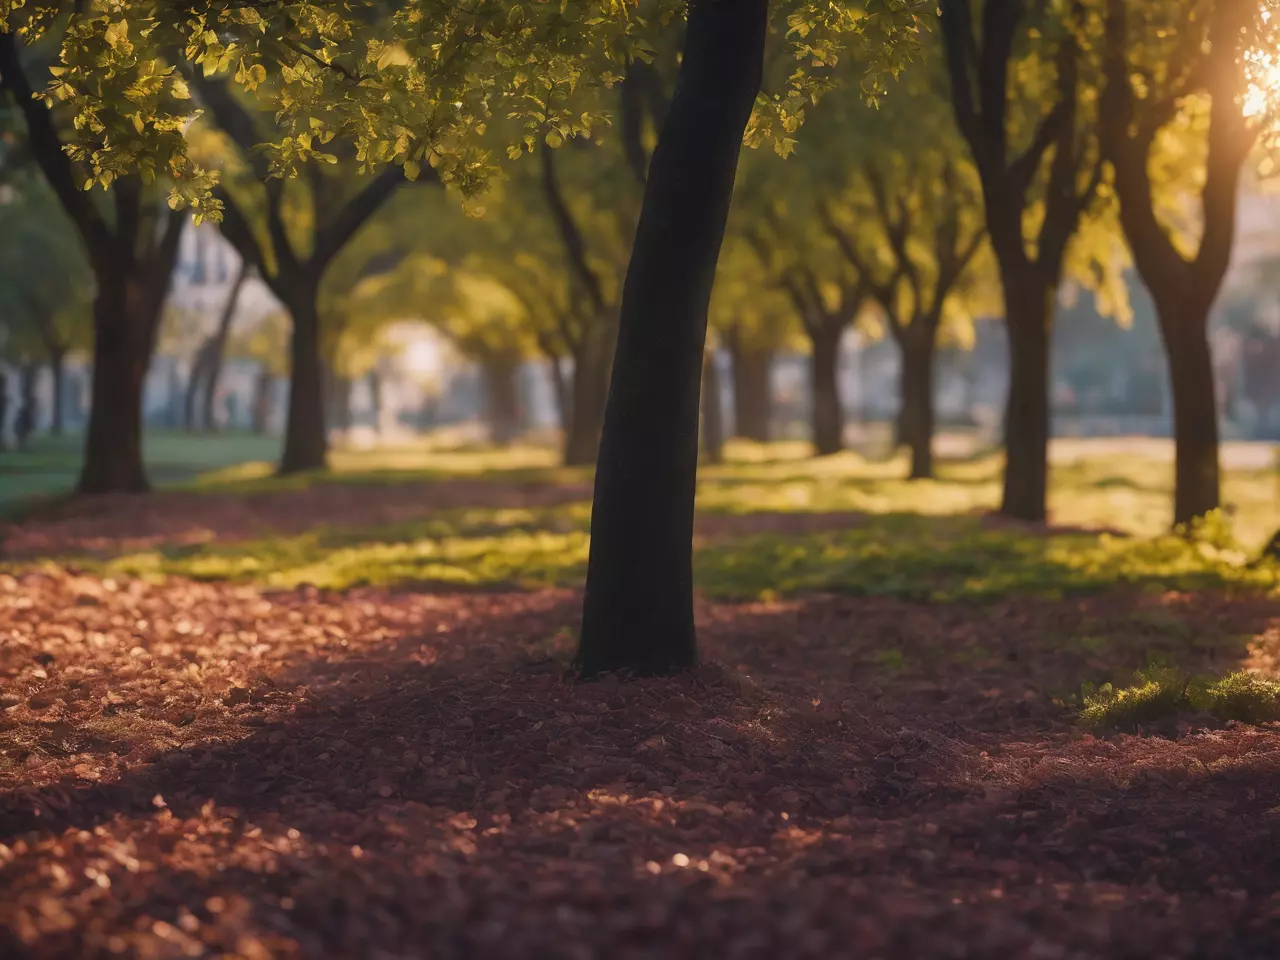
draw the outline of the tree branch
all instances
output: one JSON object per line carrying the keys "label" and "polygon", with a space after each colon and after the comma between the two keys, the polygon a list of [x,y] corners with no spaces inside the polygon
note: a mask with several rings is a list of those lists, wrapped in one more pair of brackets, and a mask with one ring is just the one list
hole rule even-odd
{"label": "tree branch", "polygon": [[240,207],[225,188],[219,185],[214,192],[214,197],[223,204],[223,216],[220,226],[220,232],[232,244],[243,259],[253,265],[262,279],[275,290],[275,277],[268,272],[264,255],[251,226]]}
{"label": "tree branch", "polygon": [[357,194],[344,205],[333,219],[318,230],[313,251],[306,265],[308,269],[319,275],[355,234],[405,180],[403,168],[397,164],[386,168],[377,175]]}
{"label": "tree branch", "polygon": [[608,308],[600,278],[590,264],[586,250],[586,242],[561,191],[551,147],[541,150],[541,181],[544,197],[570,261],[574,274],[582,285],[595,310],[603,314]]}
{"label": "tree branch", "polygon": [[75,175],[72,163],[54,126],[51,112],[42,101],[34,98],[33,90],[21,64],[16,37],[13,32],[0,33],[0,88],[10,91],[26,122],[30,150],[50,186],[78,232],[96,272],[110,271],[116,245],[111,231],[89,193],[83,190]]}

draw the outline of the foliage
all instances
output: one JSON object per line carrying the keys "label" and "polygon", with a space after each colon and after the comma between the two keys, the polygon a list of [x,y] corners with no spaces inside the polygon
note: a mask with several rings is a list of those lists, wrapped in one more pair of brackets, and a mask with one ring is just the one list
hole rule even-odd
{"label": "foliage", "polygon": [[[479,191],[495,170],[483,136],[494,118],[512,118],[520,134],[503,145],[512,154],[591,132],[604,122],[597,92],[618,82],[629,59],[649,56],[655,34],[684,10],[678,0],[565,0],[561,3],[479,1],[465,5],[431,0],[414,0],[390,10],[377,0],[338,4],[300,0],[262,7],[219,0],[195,5],[132,0],[72,12],[48,97],[69,103],[84,138],[73,147],[73,156],[89,170],[89,183],[106,185],[128,172],[172,176],[179,184],[173,203],[193,205],[198,216],[220,213],[211,191],[217,177],[190,157],[183,131],[192,112],[186,71],[233,78],[238,85],[267,99],[277,112],[279,133],[267,147],[274,171],[289,175],[304,161],[333,162],[328,144],[336,138],[351,143],[365,169],[397,162],[412,180],[427,165],[469,197]],[[831,86],[830,71],[847,55],[866,65],[864,86],[874,94],[911,56],[919,0],[870,0],[864,5],[788,0],[774,14],[791,48],[792,66],[783,83],[761,96],[749,139],[789,150],[806,108]],[[33,37],[45,34],[59,13],[56,8],[26,8],[22,0],[3,0],[0,23]]]}
{"label": "foliage", "polygon": [[1219,720],[1258,724],[1280,721],[1280,681],[1244,671],[1237,671],[1219,679],[1187,678],[1174,668],[1151,668],[1139,672],[1131,686],[1116,688],[1109,683],[1095,689],[1086,688],[1081,718],[1086,725],[1129,730],[1171,719],[1181,714],[1206,713]]}

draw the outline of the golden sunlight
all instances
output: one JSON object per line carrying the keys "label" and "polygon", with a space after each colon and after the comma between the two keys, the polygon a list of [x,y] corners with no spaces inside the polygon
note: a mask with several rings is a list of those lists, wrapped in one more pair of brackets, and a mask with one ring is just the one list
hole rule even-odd
{"label": "golden sunlight", "polygon": [[[1253,119],[1259,119],[1275,113],[1280,101],[1280,52],[1272,48],[1251,50],[1245,57],[1248,85],[1242,104],[1246,117]],[[1273,14],[1270,9],[1263,9],[1261,19],[1264,27],[1271,25]]]}

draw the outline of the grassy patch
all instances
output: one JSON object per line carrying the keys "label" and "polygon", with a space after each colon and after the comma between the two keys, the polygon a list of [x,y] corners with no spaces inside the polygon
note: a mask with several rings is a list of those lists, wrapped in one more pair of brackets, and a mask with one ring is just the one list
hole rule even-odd
{"label": "grassy patch", "polygon": [[149,577],[176,575],[198,580],[241,580],[281,588],[308,584],[327,589],[343,589],[359,585],[435,583],[474,588],[508,586],[532,589],[581,581],[587,557],[586,507],[576,505],[552,510],[455,510],[430,519],[372,528],[323,528],[303,534],[234,543],[207,543],[136,553],[91,565],[104,574]]}
{"label": "grassy patch", "polygon": [[1236,721],[1253,724],[1280,721],[1280,682],[1247,672],[1236,672],[1219,679],[1187,678],[1172,668],[1154,668],[1139,673],[1131,686],[1116,688],[1109,684],[1085,692],[1081,720],[1089,726],[1127,730],[1158,723],[1185,713],[1205,713],[1223,721]]}
{"label": "grassy patch", "polygon": [[[1149,540],[1077,534],[1048,537],[1015,531],[986,529],[978,519],[892,515],[872,518],[866,526],[836,533],[744,536],[712,543],[695,554],[695,582],[706,595],[723,600],[766,599],[823,592],[885,596],[921,601],[967,600],[985,602],[1009,596],[1058,597],[1096,592],[1122,585],[1159,591],[1210,589],[1267,592],[1280,588],[1280,567],[1248,565],[1242,554],[1173,536]],[[98,561],[63,559],[108,575],[160,576],[177,575],[200,580],[241,580],[282,588],[306,583],[335,590],[362,584],[390,585],[428,581],[477,587],[579,586],[583,580],[588,550],[589,506],[582,503],[536,510],[453,509],[425,519],[380,527],[322,528],[303,534],[237,542],[188,543]],[[1141,625],[1148,629],[1182,626],[1170,615],[1150,614]]]}
{"label": "grassy patch", "polygon": [[929,518],[911,515],[880,516],[863,528],[797,537],[754,536],[715,545],[701,552],[695,561],[701,587],[711,595],[726,598],[800,594],[825,591],[857,595],[885,595],[918,600],[993,600],[1012,595],[1054,598],[1097,591],[1120,585],[1157,590],[1237,589],[1268,592],[1280,589],[1280,567],[1271,564],[1251,566],[1245,553],[1174,535],[1145,539],[1086,534],[1044,536],[989,528],[975,518]]}

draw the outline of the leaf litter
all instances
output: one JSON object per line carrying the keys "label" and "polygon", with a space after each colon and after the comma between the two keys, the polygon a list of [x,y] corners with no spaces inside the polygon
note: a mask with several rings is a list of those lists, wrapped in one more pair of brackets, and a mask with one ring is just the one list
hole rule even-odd
{"label": "leaf litter", "polygon": [[982,607],[834,597],[698,608],[707,666],[675,680],[575,685],[564,680],[579,599],[573,591],[435,594],[377,589],[265,591],[246,585],[102,580],[53,567],[0,580],[0,955],[18,957],[860,957],[915,958],[1272,957],[1279,938],[1280,731],[1273,727],[1182,728],[1168,736],[1092,736],[1057,697],[1064,677],[1129,670],[1188,634],[1205,639],[1193,654],[1207,664],[1272,666],[1280,640],[1280,610],[1267,598],[1119,594],[1068,601],[1021,600]]}

